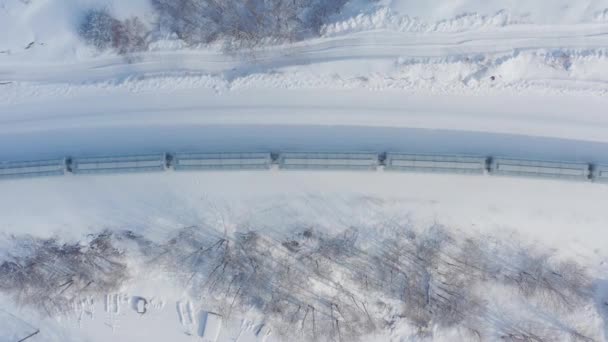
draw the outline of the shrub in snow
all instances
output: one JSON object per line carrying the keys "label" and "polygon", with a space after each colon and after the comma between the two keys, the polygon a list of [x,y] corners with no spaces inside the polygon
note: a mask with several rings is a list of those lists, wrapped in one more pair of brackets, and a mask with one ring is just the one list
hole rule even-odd
{"label": "shrub in snow", "polygon": [[92,9],[87,12],[79,28],[79,33],[87,43],[95,47],[100,50],[112,49],[116,50],[120,55],[143,50],[147,48],[146,35],[147,37],[147,30],[144,24],[136,16],[122,21],[117,20],[113,17],[104,9]]}
{"label": "shrub in snow", "polygon": [[341,9],[347,0],[192,0],[152,0],[152,4],[159,14],[159,22],[161,29],[176,34],[183,40],[191,44],[209,43],[222,38],[232,47],[251,46],[266,40],[283,41],[292,41],[300,39],[306,36],[318,34],[323,24],[328,17]]}
{"label": "shrub in snow", "polygon": [[147,30],[143,23],[136,17],[132,17],[120,23],[120,25],[116,26],[114,32],[114,37],[113,46],[117,51],[118,53],[123,54],[145,50],[147,48],[147,44],[146,40]]}
{"label": "shrub in snow", "polygon": [[[467,236],[438,224],[424,230],[416,230],[406,224],[391,222],[380,226],[352,227],[336,233],[333,226],[326,229],[303,228],[254,230],[250,227],[230,233],[222,233],[212,225],[175,229],[168,240],[153,241],[132,232],[96,235],[88,243],[61,244],[52,239],[14,238],[16,249],[0,263],[0,290],[15,297],[21,304],[40,305],[45,312],[66,311],[80,296],[103,294],[116,290],[128,276],[125,260],[141,260],[141,267],[164,273],[176,279],[209,309],[228,319],[238,312],[257,311],[275,334],[286,340],[357,341],[374,331],[408,325],[421,338],[432,337],[436,331],[458,330],[464,340],[548,341],[565,340],[587,341],[597,337],[596,331],[585,330],[568,319],[571,312],[579,313],[594,304],[591,278],[586,269],[575,262],[556,258],[552,253],[509,240]],[[136,310],[145,312],[145,302],[138,301]]]}
{"label": "shrub in snow", "polygon": [[[420,336],[431,336],[436,327],[461,329],[472,338],[491,339],[497,336],[503,339],[547,341],[566,335],[586,337],[575,329],[566,327],[561,331],[545,321],[519,320],[494,311],[476,290],[480,288],[505,285],[528,300],[550,305],[551,310],[571,307],[590,300],[590,280],[581,267],[572,263],[553,263],[549,254],[536,253],[528,248],[511,249],[501,245],[496,248],[481,240],[469,238],[461,239],[442,226],[434,226],[422,232],[416,232],[407,226],[398,226],[374,237],[360,238],[357,229],[348,229],[332,236],[309,229],[297,232],[283,242],[255,231],[226,236],[217,235],[212,228],[191,227],[180,231],[167,243],[152,247],[149,242],[140,243],[155,265],[162,265],[167,271],[174,272],[194,294],[205,294],[205,302],[226,317],[239,310],[254,308],[263,314],[266,321],[278,335],[293,338],[294,328],[303,340],[355,340],[376,329],[385,327],[395,320],[404,320],[420,332]],[[497,329],[493,321],[501,321]]]}
{"label": "shrub in snow", "polygon": [[86,295],[106,293],[118,288],[127,277],[127,269],[123,261],[123,253],[113,246],[110,234],[103,233],[95,237],[88,244],[61,244],[53,239],[22,238],[15,241],[18,247],[16,253],[0,264],[0,290],[14,295],[19,303],[37,306],[44,312],[50,315],[57,312],[67,312],[73,304]]}
{"label": "shrub in snow", "polygon": [[114,31],[116,26],[120,25],[120,21],[112,17],[106,10],[100,9],[94,9],[87,12],[80,26],[79,31],[80,34],[88,44],[92,45],[101,50],[102,50],[112,47],[114,38]]}

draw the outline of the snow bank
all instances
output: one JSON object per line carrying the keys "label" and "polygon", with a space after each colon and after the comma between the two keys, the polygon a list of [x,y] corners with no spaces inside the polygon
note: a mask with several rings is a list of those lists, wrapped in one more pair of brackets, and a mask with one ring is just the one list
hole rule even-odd
{"label": "snow bank", "polygon": [[154,27],[155,16],[147,1],[124,2],[95,0],[41,1],[27,2],[13,0],[4,2],[0,15],[0,30],[7,33],[0,43],[0,104],[27,102],[34,98],[73,96],[96,89],[112,89],[143,92],[177,89],[210,89],[220,92],[242,89],[268,88],[297,89],[303,88],[393,90],[429,93],[476,94],[507,90],[515,93],[546,92],[561,94],[604,96],[608,88],[608,58],[606,51],[608,26],[603,18],[608,11],[606,1],[580,1],[575,4],[559,1],[512,2],[508,4],[496,1],[435,1],[431,3],[404,1],[370,3],[366,1],[352,1],[322,29],[322,37],[298,43],[264,47],[228,55],[222,52],[222,43],[201,47],[188,47],[173,34],[151,34],[148,51],[121,56],[108,52],[98,52],[84,45],[77,33],[78,24],[88,8],[105,8],[119,20],[137,15],[147,27]]}
{"label": "snow bank", "polygon": [[452,18],[467,13],[475,13],[481,16],[492,15],[500,11],[507,11],[517,17],[526,18],[526,21],[541,24],[567,24],[578,23],[593,20],[597,14],[608,8],[608,1],[604,0],[595,1],[591,0],[574,1],[568,0],[514,0],[510,1],[496,0],[434,0],[420,1],[398,0],[386,0],[388,6],[401,14],[413,17],[419,17],[427,21],[435,22]]}
{"label": "snow bank", "polygon": [[389,30],[393,31],[427,33],[432,32],[459,32],[473,30],[498,28],[503,27],[508,25],[530,23],[526,18],[515,18],[506,11],[501,10],[491,15],[482,15],[478,13],[464,13],[451,18],[434,22],[425,21],[419,17],[404,16],[397,13],[389,7],[382,7],[369,13],[362,13],[350,18],[330,23],[324,26],[322,33],[326,36],[334,36],[349,33],[371,30]]}
{"label": "snow bank", "polygon": [[[573,2],[564,0],[554,1],[492,1],[468,0],[455,1],[447,0],[424,1],[386,0],[377,3],[364,0],[351,0],[343,10],[325,25],[322,31],[326,37],[361,31],[383,29],[410,32],[454,32],[494,29],[517,24],[557,26],[607,22],[608,0],[594,1],[588,0]],[[76,32],[86,11],[90,9],[107,9],[111,15],[121,20],[136,16],[150,29],[154,28],[158,18],[148,0],[126,1],[104,0],[71,0],[67,1],[49,0],[28,1],[6,0],[0,6],[0,32],[6,33],[0,42],[0,57],[14,56],[18,60],[67,62],[99,56],[99,53],[84,45]],[[170,32],[152,32],[151,49],[183,49],[184,45],[171,36]]]}
{"label": "snow bank", "polygon": [[120,19],[135,15],[149,23],[154,19],[148,0],[123,1],[105,0],[41,0],[33,1],[5,0],[0,5],[0,32],[4,32],[0,41],[0,62],[8,56],[16,56],[16,58],[25,58],[32,61],[71,61],[79,59],[85,56],[93,56],[97,54],[84,44],[78,36],[78,28],[86,10],[93,8],[107,8],[115,16]]}

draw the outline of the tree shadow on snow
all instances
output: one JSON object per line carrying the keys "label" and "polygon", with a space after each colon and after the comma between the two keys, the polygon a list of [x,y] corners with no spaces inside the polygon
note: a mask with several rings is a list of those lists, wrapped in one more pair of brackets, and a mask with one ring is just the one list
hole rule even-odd
{"label": "tree shadow on snow", "polygon": [[608,340],[608,279],[598,279],[596,286],[595,300],[596,308],[601,317],[603,321],[604,334],[604,338]]}

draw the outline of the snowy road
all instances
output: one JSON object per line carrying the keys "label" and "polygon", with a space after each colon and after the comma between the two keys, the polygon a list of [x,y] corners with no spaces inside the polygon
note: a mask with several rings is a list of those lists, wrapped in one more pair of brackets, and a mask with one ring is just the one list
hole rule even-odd
{"label": "snowy road", "polygon": [[402,151],[414,153],[445,154],[466,154],[486,156],[499,156],[532,159],[574,161],[598,163],[608,163],[608,143],[502,134],[446,130],[436,130],[412,128],[370,127],[345,126],[271,125],[157,125],[153,126],[136,126],[70,129],[63,129],[41,132],[0,135],[0,160],[44,159],[68,156],[114,155],[185,151],[235,152],[250,151]]}
{"label": "snowy road", "polygon": [[[608,23],[589,23],[575,25],[518,25],[461,32],[404,32],[381,30],[345,33],[336,28],[326,37],[286,46],[272,47],[248,55],[232,56],[213,50],[175,50],[146,52],[127,63],[123,57],[103,57],[62,61],[57,63],[40,62],[39,50],[13,52],[0,60],[0,81],[9,83],[0,86],[0,158],[5,159],[30,159],[68,155],[132,153],[185,150],[395,150],[431,153],[468,153],[531,158],[607,162],[608,98],[593,92],[605,90],[608,79],[600,70],[606,58],[602,51],[608,44]],[[553,86],[565,84],[580,89],[579,93],[546,92]],[[488,84],[490,75],[500,75],[502,83]],[[499,88],[505,84],[517,84],[516,90]],[[541,84],[541,88],[529,88],[533,84]]]}
{"label": "snowy road", "polygon": [[136,93],[97,90],[74,98],[44,99],[21,105],[7,105],[0,118],[0,158],[6,160],[34,159],[70,155],[111,154],[193,150],[220,151],[281,150],[337,150],[402,151],[432,153],[466,153],[530,158],[604,162],[608,162],[608,120],[603,109],[608,107],[608,99],[595,97],[569,97],[547,96],[542,97],[478,96],[465,97],[447,96],[415,96],[394,92],[375,93],[373,97],[364,96],[369,91],[295,90],[260,90],[234,91],[224,95],[202,90],[160,91]]}

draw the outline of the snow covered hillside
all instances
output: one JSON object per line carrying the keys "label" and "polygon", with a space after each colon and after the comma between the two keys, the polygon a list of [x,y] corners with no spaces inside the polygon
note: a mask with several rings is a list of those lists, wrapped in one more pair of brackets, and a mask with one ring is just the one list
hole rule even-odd
{"label": "snow covered hillside", "polygon": [[[195,341],[608,341],[608,185],[600,183],[499,177],[389,172],[380,167],[378,172],[306,171],[173,172],[102,175],[67,174],[62,177],[0,180],[0,342]],[[608,0],[0,0],[0,163],[15,161],[175,152],[371,151],[488,156],[608,165]]]}
{"label": "snow covered hillside", "polygon": [[[606,56],[608,25],[608,2],[604,1],[503,1],[350,1],[337,10],[324,7],[313,34],[275,37],[257,28],[245,39],[219,27],[215,36],[206,38],[207,44],[191,37],[190,30],[178,36],[174,30],[181,30],[148,1],[71,0],[67,1],[38,0],[34,1],[4,0],[0,5],[0,32],[4,33],[0,46],[0,81],[3,85],[2,102],[20,101],[21,94],[39,94],[51,96],[72,92],[85,86],[128,83],[131,87],[146,87],[147,83],[141,84],[141,78],[162,77],[159,83],[221,90],[246,87],[396,89],[410,91],[472,93],[507,90],[521,93],[533,90],[604,95],[608,78]],[[111,23],[95,22],[93,33],[81,33],[87,14],[94,10],[103,11]],[[50,94],[48,82],[57,83]],[[97,32],[90,45],[87,37]],[[308,32],[308,25],[295,32]],[[111,34],[101,34],[106,25]]]}

